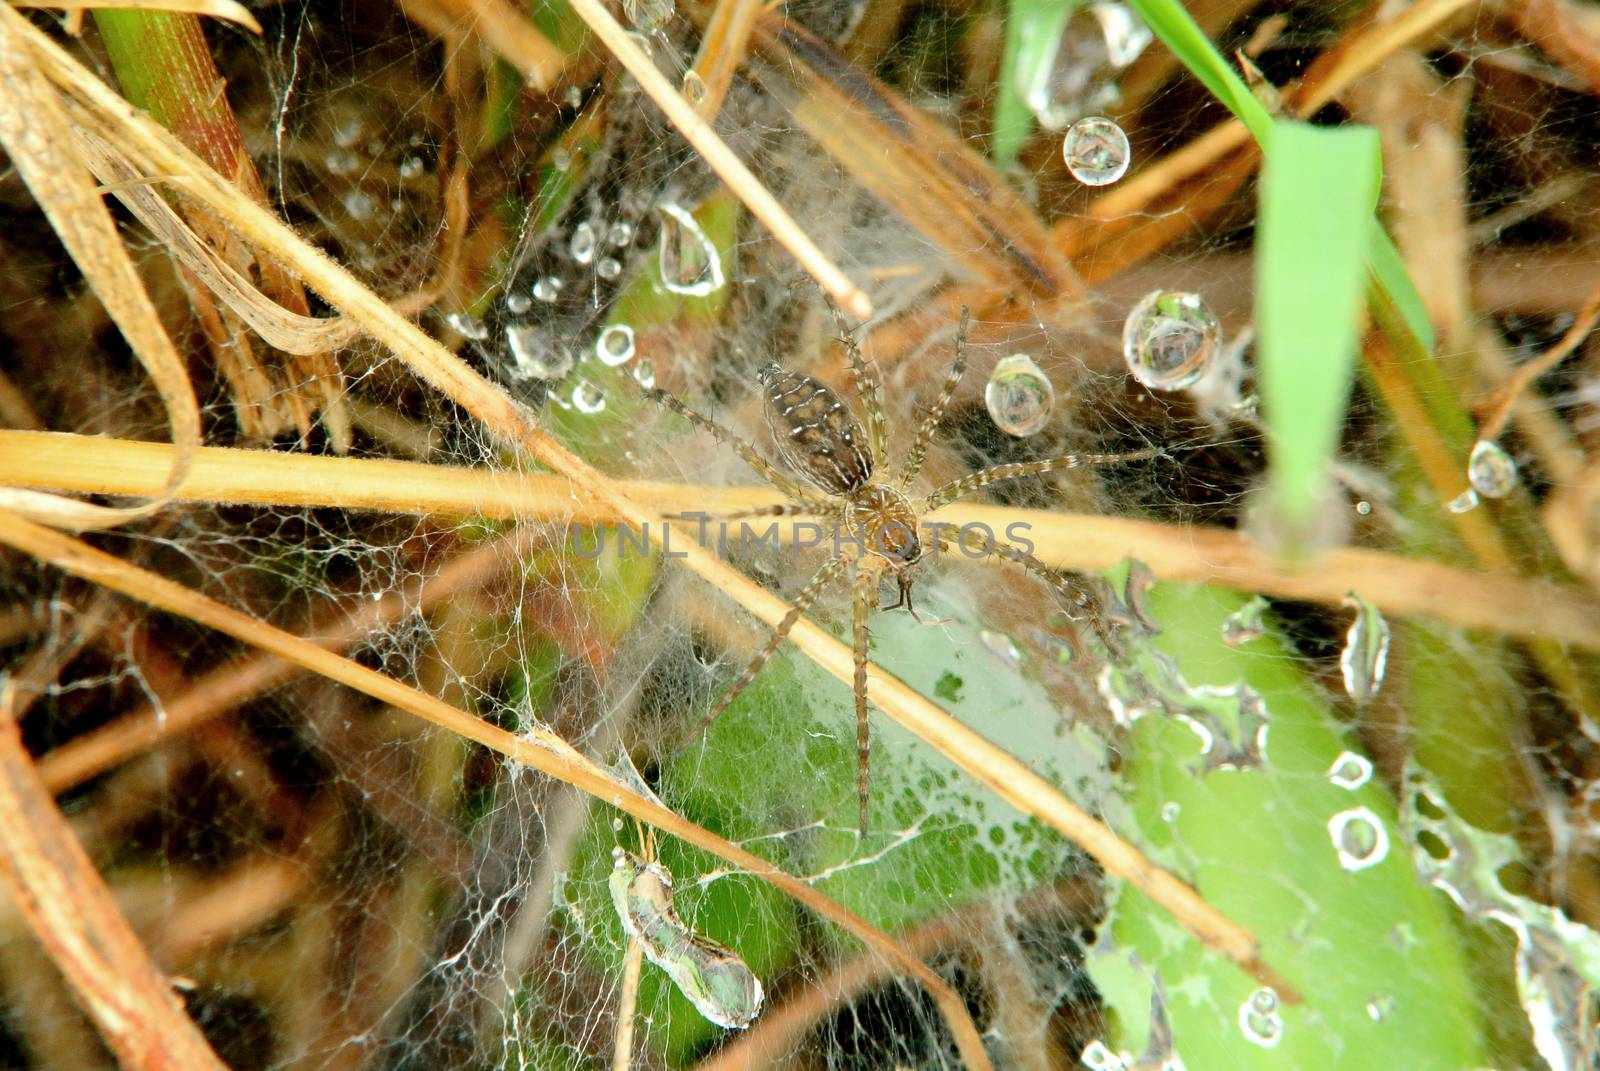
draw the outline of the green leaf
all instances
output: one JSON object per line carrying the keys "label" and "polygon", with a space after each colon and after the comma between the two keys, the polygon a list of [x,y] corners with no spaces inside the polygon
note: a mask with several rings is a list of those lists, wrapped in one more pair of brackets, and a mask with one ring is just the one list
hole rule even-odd
{"label": "green leaf", "polygon": [[1256,240],[1256,332],[1264,413],[1267,425],[1273,499],[1289,547],[1308,542],[1325,482],[1327,463],[1338,444],[1363,319],[1361,303],[1373,228],[1371,212],[1377,196],[1378,135],[1365,127],[1320,128],[1280,119],[1264,166]]}
{"label": "green leaf", "polygon": [[1217,50],[1178,0],[1130,0],[1131,5],[1172,52],[1248,129],[1263,149],[1268,148],[1274,121],[1267,110],[1254,96],[1230,63]]}
{"label": "green leaf", "polygon": [[[1453,908],[1442,894],[1420,881],[1397,820],[1396,804],[1380,777],[1350,778],[1349,788],[1328,777],[1331,769],[1361,766],[1320,691],[1304,678],[1291,652],[1272,633],[1234,649],[1220,642],[1223,622],[1246,603],[1246,595],[1216,589],[1161,584],[1148,593],[1151,613],[1165,629],[1154,647],[1175,660],[1182,677],[1174,677],[1147,654],[1137,683],[1160,696],[1134,724],[1123,753],[1125,775],[1137,799],[1137,830],[1124,829],[1225,914],[1253,930],[1266,960],[1301,991],[1302,1005],[1279,1004],[1281,1035],[1271,1048],[1249,1040],[1241,1026],[1241,1008],[1259,985],[1229,961],[1198,946],[1168,915],[1127,886],[1118,895],[1106,943],[1088,963],[1123,1027],[1107,1043],[1136,1054],[1144,1047],[1150,989],[1135,984],[1140,974],[1157,979],[1178,1054],[1188,1067],[1252,1069],[1359,1067],[1468,1068],[1484,1064],[1481,1017]],[[1342,861],[1333,839],[1336,816],[1353,812],[1382,824],[1387,849],[1362,867]],[[1260,735],[1234,687],[1243,682],[1259,696],[1268,729]],[[1196,722],[1211,730],[1217,743],[1204,755]],[[1127,971],[1128,953],[1136,954],[1139,972]],[[1235,751],[1231,769],[1215,760]]]}
{"label": "green leaf", "polygon": [[1381,223],[1374,220],[1368,262],[1377,291],[1372,300],[1387,300],[1398,312],[1405,325],[1426,352],[1431,352],[1435,342],[1434,329],[1426,309],[1393,241]]}

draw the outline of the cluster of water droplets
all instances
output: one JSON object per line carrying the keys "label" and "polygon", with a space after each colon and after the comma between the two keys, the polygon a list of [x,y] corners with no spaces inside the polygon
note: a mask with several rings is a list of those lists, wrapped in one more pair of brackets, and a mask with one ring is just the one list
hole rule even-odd
{"label": "cluster of water droplets", "polygon": [[1238,1023],[1241,1032],[1248,1041],[1263,1048],[1273,1048],[1283,1039],[1284,1025],[1280,1014],[1278,994],[1270,987],[1261,987],[1253,991],[1241,1004],[1238,1013]]}

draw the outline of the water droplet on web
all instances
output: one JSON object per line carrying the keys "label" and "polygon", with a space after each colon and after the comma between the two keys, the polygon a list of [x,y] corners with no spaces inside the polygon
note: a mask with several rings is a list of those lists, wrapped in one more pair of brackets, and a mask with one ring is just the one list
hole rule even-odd
{"label": "water droplet on web", "polygon": [[562,281],[557,276],[546,276],[537,280],[532,289],[532,294],[535,299],[547,303],[556,301],[562,287]]}
{"label": "water droplet on web", "polygon": [[527,313],[532,308],[532,299],[528,295],[518,292],[507,293],[505,300],[507,311],[514,315],[521,315]]}
{"label": "water droplet on web", "polygon": [[606,327],[598,336],[595,345],[595,355],[605,364],[613,367],[623,365],[635,355],[635,336],[633,327],[626,324],[615,324]]}
{"label": "water droplet on web", "polygon": [[998,428],[1014,436],[1024,437],[1037,433],[1047,422],[1055,401],[1055,393],[1051,381],[1028,355],[1019,353],[1007,357],[996,363],[986,385],[984,395],[987,411]]}
{"label": "water droplet on web", "polygon": [[333,143],[342,148],[349,148],[357,144],[362,138],[364,131],[364,121],[359,112],[352,110],[345,110],[336,123],[332,132]]}
{"label": "water droplet on web", "polygon": [[705,100],[707,88],[700,75],[691,67],[685,73],[682,80],[682,94],[690,104],[697,106]]}
{"label": "water droplet on web", "polygon": [[1126,134],[1116,122],[1103,116],[1087,116],[1071,124],[1063,138],[1062,155],[1068,170],[1077,181],[1088,186],[1097,187],[1114,183],[1126,173],[1131,159],[1131,148]]}
{"label": "water droplet on web", "polygon": [[593,260],[597,245],[597,237],[593,225],[586,220],[576,225],[569,241],[568,251],[573,260],[584,266]]}
{"label": "water droplet on web", "polygon": [[1080,1062],[1091,1071],[1126,1071],[1126,1064],[1107,1046],[1101,1040],[1094,1040],[1084,1047],[1080,1056]]}
{"label": "water droplet on web", "polygon": [[[612,818],[612,827],[615,832],[621,832],[624,827],[624,821],[619,817]],[[623,851],[620,847],[614,849],[613,854],[615,858],[617,852]]]}
{"label": "water droplet on web", "polygon": [[664,201],[655,206],[662,218],[658,264],[663,287],[670,292],[688,296],[704,297],[721,288],[725,281],[719,253],[696,219],[676,202]]}
{"label": "water droplet on web", "polygon": [[1199,295],[1191,292],[1158,290],[1147,295],[1132,308],[1125,321],[1122,340],[1124,358],[1131,373],[1143,385],[1153,390],[1178,391],[1193,385],[1211,364],[1220,347],[1220,326]]}
{"label": "water droplet on web", "polygon": [[597,413],[605,409],[605,397],[603,392],[594,384],[584,381],[574,387],[571,398],[573,407],[580,412],[587,414]]}
{"label": "water droplet on web", "polygon": [[465,313],[458,312],[448,314],[445,318],[447,325],[454,331],[466,339],[474,341],[486,341],[489,337],[489,329],[477,318]]}
{"label": "water droplet on web", "polygon": [[1169,823],[1175,823],[1181,814],[1181,805],[1175,801],[1168,801],[1162,805],[1161,814],[1163,820]]}
{"label": "water droplet on web", "polygon": [[614,248],[620,248],[626,246],[633,240],[634,230],[632,223],[620,220],[615,222],[610,226],[607,236],[607,243]]}
{"label": "water droplet on web", "polygon": [[621,264],[617,259],[610,257],[604,257],[597,263],[596,272],[601,279],[609,280],[616,279],[621,273],[622,268]]}
{"label": "water droplet on web", "polygon": [[514,362],[512,377],[518,380],[534,379],[553,380],[563,378],[573,368],[574,360],[571,351],[551,338],[549,334],[530,324],[516,324],[508,328],[506,334],[507,344]]}
{"label": "water droplet on web", "polygon": [[575,109],[581,106],[583,98],[582,89],[576,85],[569,85],[565,90],[563,99],[566,106],[570,109]]}
{"label": "water droplet on web", "polygon": [[979,632],[980,642],[987,651],[997,659],[1011,668],[1018,668],[1021,663],[1021,651],[1011,637],[999,632],[985,629]]}
{"label": "water droplet on web", "polygon": [[325,168],[333,175],[348,175],[353,173],[361,167],[361,159],[354,152],[347,150],[340,150],[329,154],[324,161]]}
{"label": "water droplet on web", "polygon": [[760,981],[737,954],[694,931],[683,922],[674,906],[672,873],[658,863],[647,863],[619,849],[614,852],[614,866],[608,881],[612,902],[625,932],[637,941],[646,958],[665,973],[705,1019],[724,1027],[743,1029],[758,1015],[764,998]]}
{"label": "water droplet on web", "polygon": [[633,369],[633,375],[636,382],[645,389],[652,389],[655,385],[655,371],[653,363],[650,359],[644,358],[637,362]]}
{"label": "water droplet on web", "polygon": [[1369,1018],[1376,1023],[1380,1023],[1386,1020],[1393,1010],[1395,1001],[1392,995],[1379,993],[1369,998],[1365,1005],[1365,1010]]}
{"label": "water droplet on web", "polygon": [[1328,780],[1338,787],[1353,791],[1365,785],[1370,779],[1373,773],[1373,765],[1366,757],[1349,751],[1343,751],[1335,758],[1327,773]]}
{"label": "water droplet on web", "polygon": [[1224,620],[1222,627],[1222,638],[1225,644],[1234,647],[1259,638],[1264,635],[1266,630],[1262,615],[1268,604],[1264,597],[1256,596]]}
{"label": "water droplet on web", "polygon": [[1091,5],[1091,11],[1100,22],[1110,63],[1114,68],[1121,69],[1132,64],[1154,39],[1153,33],[1143,20],[1124,3],[1116,2],[1104,2]]}
{"label": "water droplet on web", "polygon": [[672,0],[624,0],[623,9],[626,19],[635,29],[645,33],[652,33],[662,28],[673,15],[675,10]]}
{"label": "water droplet on web", "polygon": [[366,220],[372,218],[378,204],[373,197],[365,191],[360,189],[351,189],[345,193],[342,199],[342,204],[348,216],[355,220]]}
{"label": "water droplet on web", "polygon": [[421,157],[411,156],[403,159],[400,164],[398,170],[399,177],[403,180],[413,179],[423,174],[425,167],[425,162]]}
{"label": "water droplet on web", "polygon": [[1376,696],[1384,679],[1390,640],[1390,628],[1378,608],[1368,601],[1352,593],[1343,600],[1344,606],[1356,609],[1356,615],[1347,632],[1345,644],[1340,657],[1340,668],[1346,692],[1358,705],[1364,705]]}
{"label": "water droplet on web", "polygon": [[1477,492],[1469,487],[1449,503],[1447,508],[1451,513],[1458,514],[1466,513],[1477,507],[1480,500]]}
{"label": "water droplet on web", "polygon": [[1251,993],[1240,1006],[1238,1020],[1241,1031],[1247,1040],[1263,1048],[1274,1048],[1282,1040],[1283,1024],[1278,1009],[1278,996],[1271,987],[1261,987]]}
{"label": "water droplet on web", "polygon": [[1386,857],[1388,850],[1388,836],[1384,824],[1369,808],[1362,806],[1337,813],[1327,823],[1328,831],[1342,867],[1349,871],[1358,871],[1379,863]]}
{"label": "water droplet on web", "polygon": [[570,151],[563,147],[554,148],[550,155],[551,166],[558,172],[566,172],[572,166],[572,157]]}
{"label": "water droplet on web", "polygon": [[1468,476],[1472,487],[1479,496],[1486,498],[1503,498],[1515,488],[1518,478],[1517,464],[1498,443],[1490,440],[1478,440],[1471,451],[1468,466]]}

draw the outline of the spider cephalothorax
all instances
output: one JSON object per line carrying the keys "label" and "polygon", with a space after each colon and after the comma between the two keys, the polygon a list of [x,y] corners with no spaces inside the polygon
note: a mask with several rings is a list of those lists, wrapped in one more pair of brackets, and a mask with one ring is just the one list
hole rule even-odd
{"label": "spider cephalothorax", "polygon": [[[763,649],[703,718],[695,737],[748,685],[821,592],[849,566],[853,580],[854,693],[857,718],[859,813],[861,832],[866,834],[869,743],[867,682],[868,616],[878,605],[879,580],[888,572],[898,581],[899,599],[891,608],[911,609],[912,572],[926,551],[919,529],[922,517],[961,496],[1000,480],[1112,461],[1138,460],[1158,455],[1160,450],[1062,456],[1041,461],[998,465],[949,482],[918,498],[906,492],[920,471],[929,443],[965,369],[964,345],[967,319],[963,314],[954,360],[938,397],[917,430],[898,473],[890,480],[873,478],[885,461],[885,430],[878,381],[841,319],[840,328],[855,385],[865,408],[865,428],[838,393],[812,377],[769,363],[759,370],[766,416],[776,450],[789,470],[804,478],[803,484],[770,462],[751,446],[663,391],[651,391],[651,397],[732,447],[756,472],[790,499],[784,504],[717,518],[810,515],[837,525],[836,551],[803,588]],[[1056,585],[1079,608],[1094,611],[1090,587],[1049,567],[1025,551],[998,539],[976,550],[982,556],[1016,563]],[[936,534],[931,539],[943,547],[951,541]]]}

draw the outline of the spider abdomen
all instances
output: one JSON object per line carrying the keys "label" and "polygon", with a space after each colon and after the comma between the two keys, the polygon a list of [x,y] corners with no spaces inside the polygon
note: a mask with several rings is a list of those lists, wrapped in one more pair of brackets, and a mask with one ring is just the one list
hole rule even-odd
{"label": "spider abdomen", "polygon": [[840,395],[812,377],[768,364],[757,373],[764,386],[764,408],[774,442],[787,465],[831,495],[848,495],[866,485],[872,476],[873,462],[863,429]]}

